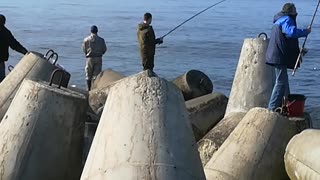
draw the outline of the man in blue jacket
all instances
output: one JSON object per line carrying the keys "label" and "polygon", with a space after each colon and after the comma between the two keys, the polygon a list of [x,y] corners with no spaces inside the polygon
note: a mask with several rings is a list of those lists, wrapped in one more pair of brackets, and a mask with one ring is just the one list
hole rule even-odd
{"label": "man in blue jacket", "polygon": [[20,53],[25,54],[28,52],[27,49],[22,46],[14,37],[10,31],[5,26],[6,19],[4,15],[0,14],[0,83],[5,77],[5,61],[7,61],[9,57],[9,47],[16,51]]}
{"label": "man in blue jacket", "polygon": [[303,29],[298,29],[296,21],[297,14],[295,5],[292,3],[286,3],[283,7],[281,12],[275,15],[269,43],[266,53],[266,63],[274,67],[275,69],[276,80],[269,103],[268,108],[271,110],[275,110],[276,108],[281,106],[283,96],[288,96],[290,93],[288,76],[287,72],[287,68],[293,69],[296,61],[300,52],[298,38],[307,36],[311,32],[311,28]]}

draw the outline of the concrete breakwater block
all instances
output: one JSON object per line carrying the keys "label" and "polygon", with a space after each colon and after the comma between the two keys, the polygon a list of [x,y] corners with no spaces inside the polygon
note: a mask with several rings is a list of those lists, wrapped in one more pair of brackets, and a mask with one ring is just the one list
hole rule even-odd
{"label": "concrete breakwater block", "polygon": [[106,69],[99,73],[94,81],[93,81],[91,89],[102,88],[107,86],[111,83],[115,81],[117,81],[125,77],[125,76],[111,69]]}
{"label": "concrete breakwater block", "polygon": [[186,101],[194,98],[202,96],[213,92],[213,86],[212,82],[208,76],[202,72],[198,70],[191,70],[173,80],[172,82],[182,91],[184,98]]}
{"label": "concrete breakwater block", "polygon": [[23,179],[24,180],[37,180],[44,179],[49,180],[66,179],[75,180],[80,178],[81,172],[82,151],[84,130],[84,125],[87,105],[85,101],[85,97],[81,94],[64,88],[60,89],[50,86],[43,82],[37,82],[26,79],[22,83],[8,110],[5,115],[0,124],[0,159],[1,163],[0,170],[0,179],[9,180]]}
{"label": "concrete breakwater block", "polygon": [[110,84],[109,86],[102,88],[97,88],[90,91],[89,92],[88,101],[90,110],[95,114],[101,116],[102,111],[108,96],[109,91],[112,86]]}
{"label": "concrete breakwater block", "polygon": [[69,89],[76,92],[80,93],[86,96],[87,98],[89,95],[89,91],[88,91],[85,89],[80,88],[78,87],[68,86],[68,90]]}
{"label": "concrete breakwater block", "polygon": [[311,128],[312,128],[312,119],[309,113],[304,111],[303,116],[299,117],[288,117],[290,121],[292,121],[296,123],[297,132],[299,133],[306,129]]}
{"label": "concrete breakwater block", "polygon": [[[99,117],[99,119],[95,118],[94,117],[95,121],[99,121],[101,115],[106,101],[111,88],[116,84],[127,78],[128,77],[125,77],[123,78],[116,81],[111,82],[105,87],[100,87],[89,91],[89,95],[88,98],[90,111],[92,111],[96,117]],[[149,70],[143,72],[153,76],[157,76]]]}
{"label": "concrete breakwater block", "polygon": [[202,165],[197,151],[194,137],[192,131],[191,124],[188,118],[185,102],[179,89],[171,83],[163,79],[156,77],[150,77],[145,71],[136,75],[125,78],[113,86],[110,92],[103,111],[81,178],[83,180],[102,180],[106,179],[123,180],[134,180],[138,179],[159,180],[204,180],[205,178]]}
{"label": "concrete breakwater block", "polygon": [[198,142],[198,148],[203,166],[205,166],[212,156],[220,147],[227,138],[236,127],[239,123],[246,113],[240,112],[233,112],[235,113],[230,113],[227,115],[213,128],[200,140]]}
{"label": "concrete breakwater block", "polygon": [[187,101],[186,102],[186,106],[189,113],[189,118],[191,122],[193,130],[194,135],[196,139],[196,141],[200,140],[208,131],[224,117],[225,112],[228,99],[226,96],[220,93],[211,93],[207,95],[206,95]]}
{"label": "concrete breakwater block", "polygon": [[88,101],[89,103],[89,107],[92,112],[99,117],[101,116],[103,109],[107,99],[109,93],[111,88],[117,83],[123,80],[119,80],[111,83],[105,87],[93,89],[94,90],[89,91]]}
{"label": "concrete breakwater block", "polygon": [[319,163],[320,155],[320,130],[308,129],[297,135],[292,138],[287,146],[286,151],[284,158],[285,163],[286,171],[289,176],[291,180],[315,180],[320,179],[320,161]]}
{"label": "concrete breakwater block", "polygon": [[267,107],[272,92],[274,80],[274,71],[272,67],[265,64],[265,55],[269,40],[261,38],[249,38],[244,40],[238,64],[234,78],[226,111],[226,115],[230,112],[246,112],[255,107]]}
{"label": "concrete breakwater block", "polygon": [[87,122],[85,123],[84,140],[84,146],[83,150],[84,148],[83,155],[83,165],[84,165],[88,155],[90,148],[92,144],[93,139],[97,128],[98,123],[92,122]]}
{"label": "concrete breakwater block", "polygon": [[289,141],[296,133],[296,124],[288,120],[287,118],[263,108],[253,108],[244,117],[218,150],[212,157],[205,167],[205,171],[207,180],[253,180],[257,179],[261,180],[280,179],[288,179],[284,165],[284,155],[286,146]]}
{"label": "concrete breakwater block", "polygon": [[44,59],[42,54],[35,52],[28,52],[19,62],[15,67],[6,77],[0,84],[0,119],[2,119],[8,108],[17,91],[20,86],[21,82],[26,78],[30,79],[37,80],[49,81],[52,73],[57,67],[49,62],[47,59]]}

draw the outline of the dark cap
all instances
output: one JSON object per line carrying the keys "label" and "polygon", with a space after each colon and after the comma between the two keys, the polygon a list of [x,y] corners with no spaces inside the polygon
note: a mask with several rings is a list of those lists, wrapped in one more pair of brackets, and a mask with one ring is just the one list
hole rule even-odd
{"label": "dark cap", "polygon": [[96,34],[98,31],[98,30],[97,26],[93,25],[92,27],[91,25],[91,33],[92,33]]}
{"label": "dark cap", "polygon": [[6,21],[6,19],[4,15],[0,14],[0,25],[4,25]]}
{"label": "dark cap", "polygon": [[144,20],[150,20],[148,19],[152,18],[152,14],[148,12],[147,11],[144,15]]}
{"label": "dark cap", "polygon": [[297,15],[295,5],[292,3],[288,3],[284,4],[284,5],[281,12],[283,13],[295,15],[296,13]]}

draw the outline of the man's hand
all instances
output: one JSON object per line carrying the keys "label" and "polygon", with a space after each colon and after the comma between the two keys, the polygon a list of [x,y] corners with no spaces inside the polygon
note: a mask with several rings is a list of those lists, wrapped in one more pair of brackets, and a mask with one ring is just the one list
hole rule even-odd
{"label": "man's hand", "polygon": [[309,28],[306,28],[306,31],[309,33],[307,34],[311,33],[311,27],[307,27]]}
{"label": "man's hand", "polygon": [[159,45],[160,44],[164,43],[163,42],[163,37],[162,37],[158,39],[160,39]]}
{"label": "man's hand", "polygon": [[24,55],[29,51],[26,49],[22,49],[21,53]]}
{"label": "man's hand", "polygon": [[163,37],[159,38],[157,38],[156,41],[157,44],[162,44],[163,42]]}

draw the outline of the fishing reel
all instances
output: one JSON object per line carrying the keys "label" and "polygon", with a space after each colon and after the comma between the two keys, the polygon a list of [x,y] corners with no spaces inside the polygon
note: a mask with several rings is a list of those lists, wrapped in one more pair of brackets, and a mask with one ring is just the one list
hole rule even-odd
{"label": "fishing reel", "polygon": [[288,98],[285,96],[283,96],[282,103],[281,107],[276,108],[275,111],[276,112],[284,116],[288,116]]}
{"label": "fishing reel", "polygon": [[301,52],[302,56],[304,56],[308,53],[308,49],[306,48],[302,48]]}

